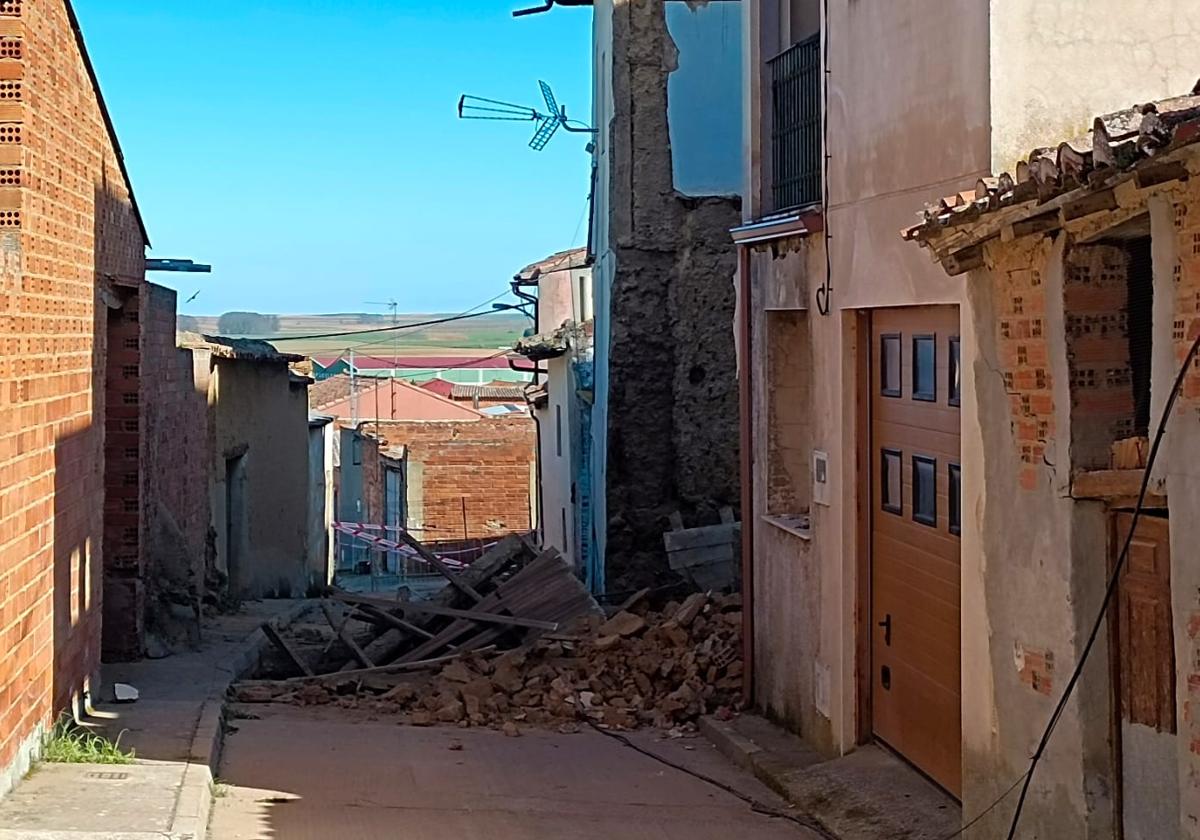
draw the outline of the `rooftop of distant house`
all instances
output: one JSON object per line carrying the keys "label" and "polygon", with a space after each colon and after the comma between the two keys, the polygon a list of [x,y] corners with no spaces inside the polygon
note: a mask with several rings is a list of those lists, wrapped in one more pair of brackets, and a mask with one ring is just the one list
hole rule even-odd
{"label": "rooftop of distant house", "polygon": [[[508,363],[506,354],[495,351],[488,353],[484,351],[487,357],[471,356],[408,356],[404,355],[387,357],[355,355],[354,366],[359,369],[402,369],[425,370],[462,369],[508,369]],[[340,361],[350,362],[349,355],[327,356],[312,356],[314,363],[325,369]]]}
{"label": "rooftop of distant house", "polygon": [[392,378],[381,381],[373,380],[372,386],[358,391],[354,406],[348,392],[342,399],[319,406],[321,413],[342,419],[415,421],[459,420],[469,421],[482,419],[482,415],[471,407],[404,380]]}

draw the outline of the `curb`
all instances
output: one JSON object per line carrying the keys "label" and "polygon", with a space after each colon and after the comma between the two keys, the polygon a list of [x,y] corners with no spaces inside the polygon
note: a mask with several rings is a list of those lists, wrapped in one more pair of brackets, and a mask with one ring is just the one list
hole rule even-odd
{"label": "curb", "polygon": [[[206,837],[213,804],[213,785],[223,746],[226,690],[230,684],[257,669],[269,643],[261,629],[257,629],[245,639],[237,653],[231,658],[229,669],[230,677],[204,701],[191,741],[188,764],[185,768],[168,834],[171,840],[202,840]],[[277,628],[287,627],[312,607],[312,601],[305,600],[269,620]]]}

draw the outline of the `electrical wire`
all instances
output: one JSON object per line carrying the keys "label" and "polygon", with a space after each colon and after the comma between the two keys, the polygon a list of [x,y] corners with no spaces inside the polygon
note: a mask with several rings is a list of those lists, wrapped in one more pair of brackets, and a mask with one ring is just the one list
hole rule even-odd
{"label": "electrical wire", "polygon": [[688,775],[731,794],[749,805],[754,812],[771,818],[789,821],[818,834],[827,840],[839,840],[839,838],[815,818],[802,815],[788,813],[772,807],[752,796],[739,791],[733,786],[666,758],[640,746],[627,737],[616,732],[601,728],[581,710],[577,710],[577,717],[597,732],[620,743],[636,752],[670,768]]}
{"label": "electrical wire", "polygon": [[410,324],[395,325],[386,327],[308,335],[290,335],[258,338],[257,340],[272,342],[277,342],[331,338],[360,335],[389,333],[419,329],[426,327],[495,314],[490,311],[464,314]]}
{"label": "electrical wire", "polygon": [[[398,369],[426,370],[430,369],[445,370],[468,369],[476,364],[504,357],[514,352],[510,349],[506,349],[489,356],[478,358],[464,359],[457,363],[449,365],[439,365],[431,366],[427,364],[419,365],[399,363],[393,358],[373,356],[355,351],[355,359],[362,358],[387,363],[392,367]],[[345,360],[345,355],[337,357]]]}
{"label": "electrical wire", "polygon": [[1200,335],[1191,346],[1178,372],[1160,418],[1144,472],[1132,519],[1122,547],[1109,578],[1102,603],[1075,667],[1059,701],[1054,710],[1039,742],[1026,773],[1007,836],[1008,840],[1014,840],[1034,773],[1047,747],[1051,737],[1081,676],[1084,667],[1105,621],[1133,541],[1137,524],[1143,511],[1152,473],[1173,407],[1180,393],[1188,371],[1200,350]]}

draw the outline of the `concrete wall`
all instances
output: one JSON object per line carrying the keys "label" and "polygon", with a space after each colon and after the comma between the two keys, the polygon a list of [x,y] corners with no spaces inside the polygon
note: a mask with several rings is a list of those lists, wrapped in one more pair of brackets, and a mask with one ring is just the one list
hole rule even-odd
{"label": "concrete wall", "polygon": [[[596,292],[596,445],[597,523],[606,523],[606,533],[597,536],[607,567],[607,587],[621,589],[670,578],[660,540],[670,512],[679,509],[689,525],[716,521],[721,505],[737,506],[736,387],[732,328],[735,255],[726,233],[739,220],[739,201],[725,197],[684,197],[674,179],[669,108],[692,113],[685,100],[667,101],[670,76],[684,61],[667,28],[665,4],[645,0],[624,0],[595,5],[597,196],[592,240],[597,259],[593,275]],[[723,18],[705,15],[717,26]],[[703,7],[690,4],[689,15]]]}
{"label": "concrete wall", "polygon": [[86,689],[100,662],[104,435],[105,307],[97,301],[97,288],[103,277],[119,277],[135,287],[143,281],[143,243],[132,202],[62,2],[7,4],[0,11],[0,34],[19,43],[18,55],[0,60],[6,80],[0,109],[6,129],[0,160],[6,176],[0,190],[0,574],[0,646],[5,664],[0,679],[0,792],[6,792],[27,767],[41,729]]}
{"label": "concrete wall", "polygon": [[304,387],[292,388],[286,363],[215,358],[208,398],[214,415],[213,477],[211,502],[216,533],[218,566],[229,574],[228,562],[231,556],[226,520],[227,461],[241,455],[244,466],[244,528],[238,563],[229,580],[230,591],[239,597],[300,597],[312,581],[308,564],[308,448],[307,401]]}
{"label": "concrete wall", "polygon": [[578,269],[546,272],[538,280],[537,290],[538,304],[537,310],[538,320],[536,328],[539,334],[552,332],[568,321],[580,324],[593,318],[592,268],[586,267]]}

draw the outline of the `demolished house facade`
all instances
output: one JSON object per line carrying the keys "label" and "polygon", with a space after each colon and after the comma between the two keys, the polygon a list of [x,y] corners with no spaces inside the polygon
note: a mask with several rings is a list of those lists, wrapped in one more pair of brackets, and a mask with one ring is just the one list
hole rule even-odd
{"label": "demolished house facade", "polygon": [[[743,569],[748,600],[747,657],[754,703],[831,757],[880,740],[962,802],[964,820],[975,817],[1024,771],[1080,644],[1081,623],[1102,591],[1108,533],[1100,503],[1075,507],[1046,476],[1071,471],[1065,451],[1047,444],[1063,427],[1068,370],[1055,375],[1046,338],[1067,322],[1049,323],[1040,311],[1048,275],[1023,275],[1029,291],[1007,300],[1006,337],[966,286],[896,235],[911,223],[913,207],[1009,169],[1049,132],[1072,136],[1098,112],[1188,89],[1195,71],[1186,55],[1157,36],[1186,29],[1178,3],[1133,21],[1114,2],[1088,13],[1089,39],[1032,13],[1030,4],[876,4],[761,1],[742,3],[746,18],[746,177],[743,222],[732,233],[739,246],[739,336],[743,461]],[[1091,694],[1069,708],[1032,787],[1025,816],[1040,836],[1111,836],[1116,784],[1104,740],[1105,695]],[[1154,44],[1162,74],[1139,74],[1088,46],[1104,37],[1116,43]],[[1099,360],[1091,374],[1101,380],[1091,413],[1109,418],[1125,404],[1102,392],[1111,374]],[[1107,431],[1079,432],[1097,464],[1109,456]],[[1000,340],[1014,367],[1006,382],[1002,358],[980,359],[976,345]],[[1088,577],[1055,568],[1074,552],[1089,557]],[[1112,289],[1072,305],[1112,307],[1121,295]],[[1083,515],[1101,527],[1085,539],[1075,526]],[[1039,75],[1062,77],[1050,88],[1033,82]],[[1085,259],[1113,262],[1112,252],[1094,252]],[[1010,430],[1007,411],[1028,411]],[[1000,808],[988,818],[1001,822],[1012,810]]]}
{"label": "demolished house facade", "polygon": [[592,437],[595,543],[608,591],[622,590],[672,579],[661,543],[671,514],[679,511],[688,526],[717,523],[721,507],[738,505],[737,398],[733,336],[735,253],[725,232],[739,220],[741,3],[697,3],[680,0],[598,0],[594,5],[593,61],[594,191],[591,234],[595,296],[595,406]]}

